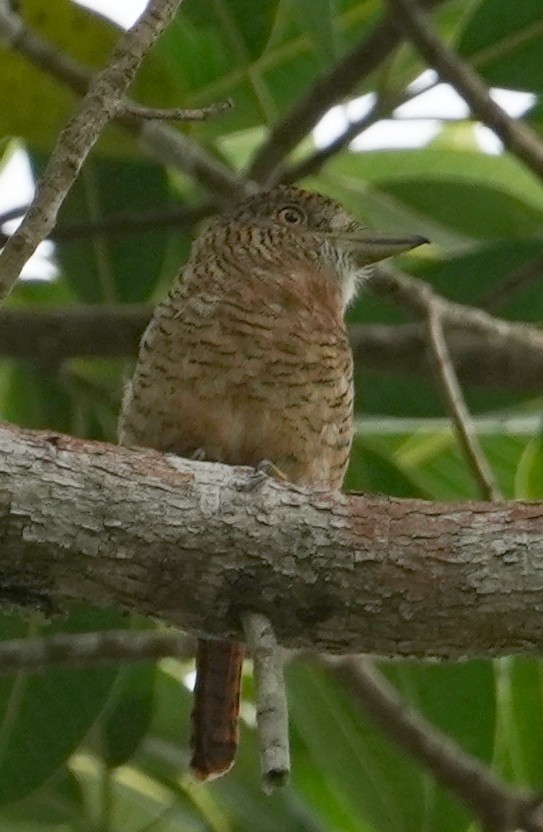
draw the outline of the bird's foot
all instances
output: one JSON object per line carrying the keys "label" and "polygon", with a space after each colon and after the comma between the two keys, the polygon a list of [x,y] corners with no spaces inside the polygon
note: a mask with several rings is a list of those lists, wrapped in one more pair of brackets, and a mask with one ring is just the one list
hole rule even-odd
{"label": "bird's foot", "polygon": [[274,463],[269,460],[262,460],[250,473],[246,479],[244,477],[243,490],[250,491],[259,488],[265,483],[267,479],[271,478],[277,481],[284,482],[288,481],[286,476]]}
{"label": "bird's foot", "polygon": [[195,450],[191,455],[190,459],[196,461],[205,461],[206,459],[206,453],[204,448],[200,447]]}
{"label": "bird's foot", "polygon": [[263,459],[254,470],[255,475],[263,475],[267,477],[275,479],[279,481],[286,482],[288,479],[286,475],[271,461],[267,459]]}

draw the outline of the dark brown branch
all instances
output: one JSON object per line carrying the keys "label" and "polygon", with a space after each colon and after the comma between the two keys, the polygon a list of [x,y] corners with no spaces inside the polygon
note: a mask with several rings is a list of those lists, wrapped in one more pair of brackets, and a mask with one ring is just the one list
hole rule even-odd
{"label": "dark brown branch", "polygon": [[[373,29],[370,34],[362,38],[347,55],[341,59],[324,75],[315,81],[290,108],[276,125],[257,151],[249,167],[247,174],[248,178],[266,186],[276,183],[282,163],[292,150],[308,135],[318,122],[333,105],[346,97],[379,66],[388,60],[403,38],[402,33],[397,30],[392,16],[387,14]],[[436,5],[442,0],[425,0],[428,6]]]}
{"label": "dark brown branch", "polygon": [[[152,307],[147,304],[135,305],[15,308],[0,309],[0,357],[35,361],[42,366],[58,366],[62,361],[75,357],[135,357],[141,335],[152,314]],[[543,332],[536,327],[496,319],[477,310],[447,303],[446,310],[453,310],[445,325],[447,343],[455,369],[462,384],[537,394],[543,393]],[[424,326],[419,324],[389,325],[352,325],[349,333],[358,371],[398,372],[431,378],[432,368],[428,356]]]}
{"label": "dark brown branch", "polygon": [[481,762],[460,748],[456,742],[439,731],[412,708],[408,704],[369,660],[354,657],[340,660],[326,660],[326,664],[332,667],[336,675],[350,690],[388,738],[395,742],[423,765],[441,785],[448,789],[470,809],[488,832],[512,832],[520,828],[527,829],[526,820],[532,832],[542,832],[543,824],[533,816],[534,800],[533,796],[512,788],[498,778]]}
{"label": "dark brown branch", "polygon": [[537,177],[543,178],[543,143],[537,133],[527,125],[508,115],[491,97],[487,86],[478,74],[449,47],[436,34],[426,14],[415,0],[388,0],[391,9],[390,13],[397,28],[398,35],[402,34],[410,40],[431,67],[435,69],[441,80],[450,83],[467,103],[473,115],[496,133],[506,148],[527,166]]}
{"label": "dark brown branch", "polygon": [[[154,209],[132,212],[128,211],[107,216],[94,220],[90,219],[59,224],[52,230],[47,239],[56,242],[71,242],[98,236],[112,237],[120,235],[128,235],[137,233],[141,231],[158,230],[169,228],[181,230],[191,229],[198,223],[215,212],[216,206],[210,201],[193,206],[175,205]],[[0,231],[0,245],[11,236]]]}
{"label": "dark brown branch", "polygon": [[195,634],[241,640],[240,615],[248,609],[269,617],[279,642],[286,646],[328,651],[445,658],[540,653],[543,614],[543,502],[447,503],[356,496],[308,489],[267,478],[255,486],[253,469],[184,460],[149,450],[134,450],[52,434],[5,427],[0,430],[0,525],[2,537],[0,596],[4,603],[46,609],[62,608],[71,600],[131,610],[157,618]]}

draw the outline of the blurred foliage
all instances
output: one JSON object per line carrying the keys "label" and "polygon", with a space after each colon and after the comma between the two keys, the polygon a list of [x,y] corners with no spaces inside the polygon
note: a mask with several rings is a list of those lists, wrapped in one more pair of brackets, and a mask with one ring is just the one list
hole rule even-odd
{"label": "blurred foliage", "polygon": [[[385,740],[329,669],[294,660],[288,670],[294,771],[290,787],[268,799],[260,792],[250,675],[239,761],[231,775],[206,787],[192,785],[186,775],[190,695],[184,682],[191,664],[169,660],[156,666],[20,674],[0,679],[0,828],[24,832],[94,830],[104,832],[277,832],[397,832],[474,830],[471,818],[431,777]],[[538,180],[511,156],[482,153],[473,124],[444,121],[427,147],[341,153],[304,184],[337,197],[366,223],[384,230],[427,234],[435,244],[402,259],[401,265],[452,299],[472,304],[501,286],[511,274],[540,253],[543,239],[543,191]],[[185,0],[177,19],[147,59],[131,94],[143,103],[194,107],[231,96],[236,107],[221,118],[181,128],[213,155],[240,169],[251,157],[269,128],[315,78],[372,28],[382,10],[382,0],[208,0]],[[507,779],[542,789],[543,676],[537,660],[508,659],[452,665],[383,664],[388,677],[426,717]],[[361,427],[354,446],[347,486],[368,492],[446,500],[477,498],[477,490],[432,384],[424,379],[366,372],[357,377],[357,414]],[[99,235],[55,245],[57,276],[51,283],[20,282],[9,301],[12,306],[153,301],[162,295],[177,266],[186,257],[194,232],[156,228],[125,235]],[[1,417],[24,425],[113,440],[122,382],[131,369],[122,362],[72,360],[61,367],[4,362],[0,366]],[[490,84],[533,93],[529,122],[542,134],[543,12],[540,0],[448,0],[433,15],[439,29]],[[122,211],[153,209],[205,197],[196,184],[146,158],[132,137],[110,126],[62,209],[59,223],[101,219]],[[470,405],[478,415],[483,445],[505,497],[543,498],[540,403],[506,390],[466,390]],[[38,172],[76,99],[63,85],[1,46],[2,160],[9,158],[15,139],[24,143]],[[67,0],[21,0],[20,9],[32,30],[50,39],[58,49],[91,67],[101,66],[117,37],[115,27]],[[389,100],[414,96],[409,85],[425,69],[413,50],[404,45],[357,92],[377,92]],[[135,626],[112,613],[80,610],[48,626],[6,615],[0,619],[0,632],[4,639],[43,632]],[[510,292],[497,311],[505,317],[537,323],[543,315],[540,281]],[[349,313],[351,322],[401,322],[402,312],[364,294]],[[400,137],[406,122],[392,112],[390,128]]]}

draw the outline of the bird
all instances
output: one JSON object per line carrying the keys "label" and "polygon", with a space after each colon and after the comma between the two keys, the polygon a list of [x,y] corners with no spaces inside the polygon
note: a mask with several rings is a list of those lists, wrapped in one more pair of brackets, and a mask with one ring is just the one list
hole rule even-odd
{"label": "bird", "polygon": [[[340,490],[348,463],[353,436],[353,363],[344,314],[373,263],[428,242],[421,236],[396,236],[366,230],[335,199],[291,185],[280,185],[239,200],[207,226],[193,244],[189,259],[157,308],[142,338],[134,373],[125,390],[119,424],[120,444],[143,446],[189,458],[256,467],[265,461],[292,483]],[[237,746],[243,643],[199,638],[197,649],[190,764],[193,777],[205,781],[221,776],[233,766]]]}

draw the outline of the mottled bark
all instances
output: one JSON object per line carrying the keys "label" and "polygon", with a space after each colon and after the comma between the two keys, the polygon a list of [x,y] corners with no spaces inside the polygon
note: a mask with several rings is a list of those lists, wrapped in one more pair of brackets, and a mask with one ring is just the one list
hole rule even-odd
{"label": "mottled bark", "polygon": [[239,613],[246,608],[256,610],[270,617],[280,642],[288,646],[347,652],[449,657],[539,652],[541,639],[539,618],[543,609],[543,503],[435,503],[313,491],[253,475],[250,469],[183,460],[152,451],[128,449],[6,426],[0,432],[0,595],[4,602],[55,609],[75,600],[130,609],[163,619],[193,633],[240,638]]}

